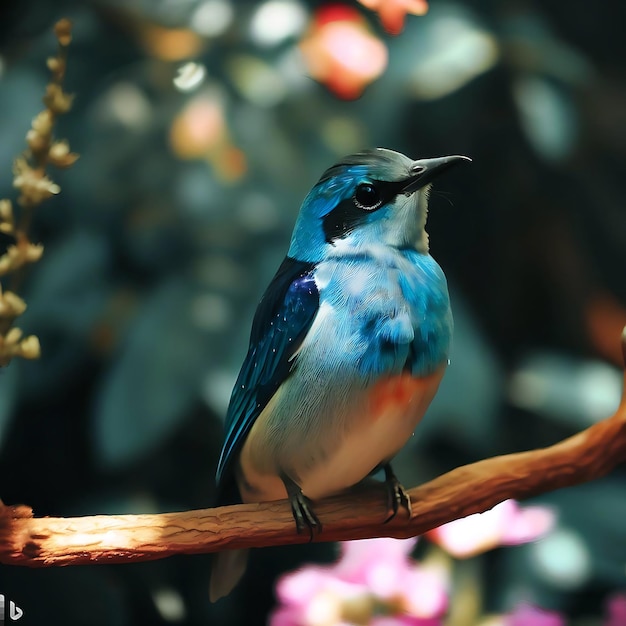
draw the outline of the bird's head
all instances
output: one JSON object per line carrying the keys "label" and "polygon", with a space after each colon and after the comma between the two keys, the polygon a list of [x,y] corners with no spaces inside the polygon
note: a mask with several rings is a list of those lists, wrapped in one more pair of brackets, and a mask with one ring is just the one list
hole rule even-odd
{"label": "bird's head", "polygon": [[319,262],[345,245],[354,248],[375,244],[382,244],[400,248],[411,247],[422,253],[428,253],[428,237],[425,230],[429,190],[433,179],[454,165],[472,160],[467,157],[457,155],[444,157],[412,160],[400,153],[388,149],[378,148],[348,156],[327,170],[305,198],[295,226],[288,255],[302,261]]}

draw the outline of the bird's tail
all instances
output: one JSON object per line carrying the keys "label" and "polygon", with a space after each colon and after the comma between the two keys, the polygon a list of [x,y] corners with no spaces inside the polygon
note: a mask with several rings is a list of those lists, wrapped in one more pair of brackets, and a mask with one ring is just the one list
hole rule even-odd
{"label": "bird's tail", "polygon": [[245,549],[222,551],[214,555],[211,574],[209,595],[211,602],[215,602],[221,598],[229,594],[239,581],[245,572],[246,568],[249,550]]}

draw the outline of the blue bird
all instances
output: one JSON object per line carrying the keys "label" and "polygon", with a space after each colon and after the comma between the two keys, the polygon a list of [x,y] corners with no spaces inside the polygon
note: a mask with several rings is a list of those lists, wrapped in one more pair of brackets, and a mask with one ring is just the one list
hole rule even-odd
{"label": "blue bird", "polygon": [[[413,160],[395,151],[379,148],[348,156],[327,170],[305,198],[296,222],[288,253],[261,300],[254,318],[248,352],[233,390],[226,418],[226,433],[217,470],[218,504],[270,501],[289,497],[298,530],[321,528],[310,501],[345,490],[379,469],[384,469],[389,496],[390,520],[402,504],[410,509],[410,500],[391,469],[390,461],[411,436],[435,394],[447,366],[453,326],[446,280],[442,269],[429,254],[428,236],[425,230],[430,182],[450,167],[471,159],[459,156]],[[245,571],[247,551],[235,550],[218,553],[213,564],[210,592],[212,602],[229,593]]]}

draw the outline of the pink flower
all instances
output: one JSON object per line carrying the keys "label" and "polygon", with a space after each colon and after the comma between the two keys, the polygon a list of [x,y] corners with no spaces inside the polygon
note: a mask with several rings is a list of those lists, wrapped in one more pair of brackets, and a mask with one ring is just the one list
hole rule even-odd
{"label": "pink flower", "polygon": [[313,78],[324,84],[339,97],[345,99],[353,99],[359,97],[367,85],[382,75],[387,65],[388,53],[385,44],[370,32],[364,19],[359,12],[351,7],[337,4],[325,6],[317,10],[313,23],[307,35],[300,43],[300,50],[308,70]]}
{"label": "pink flower", "polygon": [[442,547],[453,556],[459,558],[467,558],[502,545],[516,545],[531,542],[545,535],[555,524],[555,513],[549,509],[541,506],[520,507],[515,500],[506,500],[488,511],[459,519],[439,527],[427,533],[427,537]]}
{"label": "pink flower", "polygon": [[626,592],[610,595],[606,602],[606,618],[603,626],[623,626],[626,622]]}
{"label": "pink flower", "polygon": [[504,626],[566,626],[565,620],[559,613],[547,611],[527,604],[521,604],[510,613],[504,617]]}
{"label": "pink flower", "polygon": [[447,575],[434,567],[423,567],[408,557],[416,539],[400,540],[381,538],[342,543],[342,556],[336,564],[331,566],[308,566],[285,576],[278,582],[276,592],[282,606],[271,616],[270,626],[326,626],[356,623],[377,626],[439,626],[447,607]]}
{"label": "pink flower", "polygon": [[380,19],[384,27],[390,34],[397,35],[403,30],[405,18],[407,13],[420,16],[426,14],[428,10],[428,4],[427,0],[357,0],[364,6],[374,11],[378,12]]}

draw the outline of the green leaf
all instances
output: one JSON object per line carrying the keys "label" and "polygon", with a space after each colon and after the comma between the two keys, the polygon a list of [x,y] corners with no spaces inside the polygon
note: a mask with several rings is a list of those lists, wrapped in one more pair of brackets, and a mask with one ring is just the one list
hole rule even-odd
{"label": "green leaf", "polygon": [[42,351],[41,360],[23,365],[28,372],[20,377],[20,397],[50,397],[65,393],[69,382],[82,368],[90,349],[89,337],[104,308],[110,289],[107,279],[110,275],[111,254],[106,239],[98,234],[86,231],[74,231],[65,238],[46,248],[43,260],[33,268],[32,280],[25,298],[28,307],[23,316],[19,318],[18,325],[27,334],[35,334],[40,340]]}
{"label": "green leaf", "polygon": [[101,310],[106,291],[105,281],[110,262],[110,254],[107,241],[101,236],[85,231],[76,231],[57,244],[46,249],[44,260],[33,272],[33,279],[27,297],[28,309],[21,320],[25,328],[37,335],[44,328],[60,329],[72,335],[81,335],[90,331],[94,319]]}
{"label": "green leaf", "polygon": [[95,452],[98,462],[107,469],[120,468],[154,449],[166,439],[185,416],[199,394],[199,385],[206,367],[208,349],[203,349],[206,334],[192,322],[191,307],[193,290],[182,281],[171,280],[156,289],[146,300],[129,332],[121,353],[105,377],[96,399],[93,426]]}

